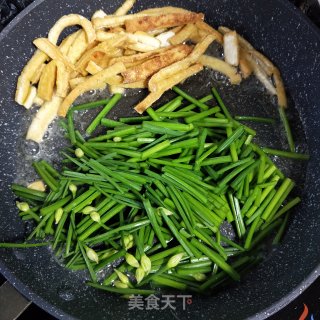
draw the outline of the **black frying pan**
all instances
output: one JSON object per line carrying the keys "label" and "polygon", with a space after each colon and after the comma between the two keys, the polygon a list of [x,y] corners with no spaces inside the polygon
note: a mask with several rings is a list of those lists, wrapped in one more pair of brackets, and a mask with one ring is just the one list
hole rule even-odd
{"label": "black frying pan", "polygon": [[[20,292],[56,317],[63,319],[148,319],[152,317],[159,319],[191,319],[197,318],[222,319],[263,319],[286,305],[315,280],[320,270],[320,182],[319,178],[320,126],[320,35],[314,26],[309,22],[292,6],[284,0],[261,1],[257,0],[185,0],[157,1],[139,0],[135,10],[157,6],[174,5],[205,13],[207,21],[214,26],[226,25],[237,30],[274,61],[282,72],[291,102],[291,118],[294,128],[295,137],[301,151],[309,150],[311,159],[306,167],[298,163],[284,162],[280,163],[297,182],[304,201],[295,211],[283,244],[266,254],[267,258],[240,283],[217,293],[211,297],[194,297],[186,312],[179,308],[175,311],[129,311],[127,301],[111,295],[86,287],[83,282],[87,275],[67,271],[57,262],[49,250],[45,248],[25,250],[0,250],[0,270],[8,280],[12,282]],[[32,160],[37,157],[37,151],[24,144],[23,137],[31,116],[13,102],[13,98],[17,76],[33,51],[31,43],[34,38],[45,35],[48,30],[60,16],[69,13],[78,13],[90,16],[96,9],[103,8],[108,12],[113,12],[122,1],[78,0],[59,1],[39,0],[30,6],[9,25],[0,35],[0,104],[1,108],[0,119],[1,134],[0,153],[0,241],[18,241],[23,239],[28,227],[20,222],[14,204],[14,197],[8,188],[13,180],[23,181],[32,178],[28,171]],[[275,106],[263,92],[258,90],[254,78],[250,83],[239,88],[226,86],[216,78],[203,73],[201,77],[186,82],[184,88],[197,96],[209,91],[209,82],[219,87],[226,102],[234,112],[267,115],[276,115]],[[62,139],[50,136],[45,145],[47,155],[54,163],[57,159],[56,152],[50,148],[58,143],[64,144]],[[285,147],[285,141],[276,138],[281,129],[261,135],[262,143],[275,142],[278,147]],[[114,116],[121,114],[131,114],[127,105],[140,97],[134,96],[115,111]]]}

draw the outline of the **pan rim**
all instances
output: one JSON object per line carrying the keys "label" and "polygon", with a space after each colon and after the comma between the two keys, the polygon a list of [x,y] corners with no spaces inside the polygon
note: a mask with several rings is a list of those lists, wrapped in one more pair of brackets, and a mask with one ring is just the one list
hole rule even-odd
{"label": "pan rim", "polygon": [[[55,317],[59,317],[61,319],[74,320],[78,320],[59,308],[50,303],[34,292],[25,284],[15,276],[13,272],[0,260],[0,272],[6,279],[12,285],[24,296],[33,303],[35,304],[46,312]],[[27,15],[42,3],[48,0],[36,0],[28,6],[17,15],[0,33],[0,44],[12,30],[20,21],[23,18]]]}
{"label": "pan rim", "polygon": [[[78,320],[59,308],[50,303],[34,292],[25,284],[17,278],[11,270],[0,260],[0,272],[18,291],[35,304],[53,316],[58,317],[61,319],[65,319]],[[320,261],[318,266],[297,286],[289,293],[276,302],[252,316],[248,317],[247,320],[267,319],[269,316],[273,315],[287,306],[311,285],[319,277],[320,271]],[[35,9],[42,3],[48,0],[36,0],[17,15],[0,33],[0,44],[20,21],[28,14]],[[296,15],[304,23],[309,27],[312,32],[318,39],[320,42],[320,29],[298,9],[291,3],[286,0],[276,0],[280,5],[286,7],[286,9],[291,11],[293,15]]]}

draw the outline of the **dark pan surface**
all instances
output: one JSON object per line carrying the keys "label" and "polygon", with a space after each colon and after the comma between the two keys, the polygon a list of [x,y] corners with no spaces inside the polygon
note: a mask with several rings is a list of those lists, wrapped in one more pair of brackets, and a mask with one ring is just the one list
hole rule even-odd
{"label": "dark pan surface", "polygon": [[[279,163],[289,175],[298,181],[304,201],[295,212],[283,244],[269,253],[266,260],[240,284],[218,293],[209,298],[194,297],[192,304],[184,311],[179,308],[175,311],[129,311],[127,301],[86,287],[83,283],[86,275],[67,271],[57,262],[48,249],[0,250],[0,271],[26,296],[58,318],[65,319],[145,319],[149,318],[166,319],[192,319],[196,317],[212,319],[263,319],[287,304],[312,283],[320,270],[320,240],[319,223],[320,201],[319,160],[320,147],[320,37],[315,28],[303,18],[301,14],[286,2],[278,0],[264,1],[234,0],[194,1],[145,1],[139,0],[136,9],[168,5],[182,6],[195,11],[205,12],[208,22],[214,26],[223,24],[236,29],[250,40],[256,48],[262,51],[274,61],[282,71],[291,102],[291,116],[294,125],[295,135],[300,151],[310,150],[311,159],[307,167],[297,162],[283,161]],[[33,52],[31,44],[34,38],[46,35],[47,31],[60,16],[69,13],[79,13],[89,17],[96,9],[104,8],[108,12],[113,12],[122,1],[82,0],[54,1],[37,1],[16,19],[0,36],[0,55],[2,62],[0,69],[0,125],[1,129],[0,160],[0,241],[21,241],[28,227],[21,224],[14,206],[14,199],[9,189],[11,182],[31,180],[30,164],[35,158],[45,156],[55,163],[58,159],[56,148],[64,144],[62,137],[51,132],[39,151],[24,144],[23,139],[30,117],[22,107],[18,107],[13,101],[16,78],[21,69]],[[275,115],[275,105],[252,78],[239,88],[227,86],[216,74],[204,73],[184,83],[184,88],[197,96],[205,94],[213,84],[220,88],[227,104],[237,114]],[[280,127],[273,132],[261,126],[260,142],[264,144],[285,148],[285,141],[279,137]],[[129,108],[142,96],[131,93],[111,116],[116,116],[133,113]],[[87,95],[85,99],[96,99],[96,96]],[[79,116],[79,123],[83,123],[84,117]]]}

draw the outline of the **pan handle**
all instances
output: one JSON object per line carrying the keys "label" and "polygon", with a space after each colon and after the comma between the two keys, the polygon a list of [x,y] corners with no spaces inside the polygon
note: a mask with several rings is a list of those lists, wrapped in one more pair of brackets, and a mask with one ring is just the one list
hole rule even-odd
{"label": "pan handle", "polygon": [[0,287],[0,316],[1,320],[14,320],[18,318],[27,308],[31,303],[23,296],[7,281]]}

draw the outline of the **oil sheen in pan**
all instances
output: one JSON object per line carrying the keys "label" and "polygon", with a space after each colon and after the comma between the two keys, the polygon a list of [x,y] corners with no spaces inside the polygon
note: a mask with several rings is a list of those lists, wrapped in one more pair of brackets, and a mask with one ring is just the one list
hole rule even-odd
{"label": "oil sheen in pan", "polygon": [[[245,123],[257,131],[255,142],[262,146],[266,146],[285,150],[287,146],[286,137],[279,118],[276,98],[270,96],[256,78],[252,76],[242,81],[241,85],[231,85],[226,77],[214,71],[207,69],[185,81],[180,87],[192,95],[199,98],[210,93],[211,87],[216,87],[220,93],[227,107],[233,115],[244,115],[276,118],[276,125],[249,122]],[[17,164],[15,183],[28,184],[37,178],[32,166],[33,161],[44,159],[58,166],[61,160],[59,151],[69,145],[64,136],[64,131],[59,125],[59,120],[54,120],[46,134],[43,142],[39,145],[24,139],[28,126],[31,121],[32,114],[37,111],[34,109],[26,112],[18,145],[17,156],[20,160]],[[137,115],[133,109],[134,105],[143,99],[146,94],[146,90],[127,90],[124,97],[112,111],[107,116],[112,119]],[[284,173],[295,180],[297,184],[296,193],[301,194],[305,179],[306,163],[294,160],[271,157]],[[289,97],[288,117],[292,128],[297,150],[301,152],[307,152],[307,146],[302,124],[293,102]],[[85,136],[85,130],[90,122],[101,109],[95,109],[86,111],[76,112],[74,116],[75,127]],[[110,95],[107,90],[99,90],[86,93],[77,99],[76,104],[108,98]],[[221,231],[232,240],[235,236],[235,232],[229,224],[224,224]],[[160,106],[173,98],[175,94],[168,91],[155,106]],[[111,271],[110,266],[99,272],[98,277],[102,279]],[[216,47],[212,47],[210,53],[216,56],[221,56],[221,51]],[[83,271],[78,271],[76,277],[86,278],[87,274]],[[54,260],[61,264],[63,263],[52,254]],[[100,134],[105,129],[101,128],[95,132]],[[207,103],[213,106],[214,100]]]}

